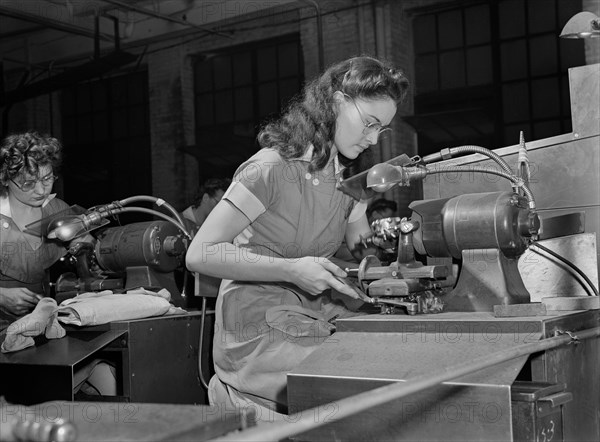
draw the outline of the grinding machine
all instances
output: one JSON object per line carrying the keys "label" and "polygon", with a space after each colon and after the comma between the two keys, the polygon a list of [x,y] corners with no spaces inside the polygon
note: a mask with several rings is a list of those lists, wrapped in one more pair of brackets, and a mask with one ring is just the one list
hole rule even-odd
{"label": "grinding machine", "polygon": [[[600,64],[569,70],[573,133],[529,142],[494,150],[476,146],[450,148],[422,158],[403,155],[377,165],[340,183],[343,190],[359,198],[422,182],[424,199],[410,203],[411,217],[381,219],[372,224],[373,235],[356,246],[395,252],[392,260],[368,255],[357,268],[345,269],[364,293],[369,313],[337,320],[335,333],[288,375],[288,401],[294,422],[312,416],[315,427],[296,436],[300,440],[553,440],[600,440],[600,346],[597,332],[579,340],[579,335],[600,327],[598,304],[598,251],[595,238],[600,228],[600,184],[597,172],[600,158],[599,95]],[[560,337],[568,337],[567,345],[535,347]],[[527,173],[527,166],[535,167],[535,174]],[[393,389],[404,394],[386,394]]]}

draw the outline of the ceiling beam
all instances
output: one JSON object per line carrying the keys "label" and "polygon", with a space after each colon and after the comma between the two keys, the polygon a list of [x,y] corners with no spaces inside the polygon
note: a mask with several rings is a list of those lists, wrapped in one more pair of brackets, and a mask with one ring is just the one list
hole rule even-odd
{"label": "ceiling beam", "polygon": [[[44,26],[45,27],[50,28],[68,33],[79,35],[91,38],[95,38],[96,36],[94,31],[83,27],[72,24],[25,12],[0,5],[0,14],[9,17]],[[113,41],[113,37],[102,34],[99,35],[100,39],[107,41]]]}

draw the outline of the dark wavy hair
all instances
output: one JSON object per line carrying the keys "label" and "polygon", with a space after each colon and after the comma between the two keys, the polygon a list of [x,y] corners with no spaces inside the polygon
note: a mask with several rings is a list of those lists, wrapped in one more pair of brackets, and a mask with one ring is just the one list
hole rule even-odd
{"label": "dark wavy hair", "polygon": [[204,194],[208,194],[210,198],[215,196],[219,190],[226,191],[231,183],[231,179],[227,178],[210,178],[203,183],[198,189],[195,196],[194,200],[193,207],[198,207],[202,201]]}
{"label": "dark wavy hair", "polygon": [[274,148],[286,159],[302,157],[310,142],[314,147],[313,157],[309,168],[311,171],[323,169],[329,160],[335,129],[336,115],[333,96],[336,91],[340,91],[350,97],[369,100],[390,98],[398,104],[403,101],[409,87],[409,83],[403,72],[386,62],[367,56],[361,56],[346,60],[331,66],[320,76],[306,85],[302,93],[291,101],[284,114],[277,120],[270,122],[264,126],[258,136],[259,146]]}
{"label": "dark wavy hair", "polygon": [[57,139],[47,135],[43,135],[36,132],[23,132],[9,135],[3,139],[0,145],[0,183],[2,187],[0,191],[3,195],[7,190],[8,182],[12,179],[23,174],[37,175],[40,168],[49,165],[50,165],[56,173],[62,162],[62,145]]}

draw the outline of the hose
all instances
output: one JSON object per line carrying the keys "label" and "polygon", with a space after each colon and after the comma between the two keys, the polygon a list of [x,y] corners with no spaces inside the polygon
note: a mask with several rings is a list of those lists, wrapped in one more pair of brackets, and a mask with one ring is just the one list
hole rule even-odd
{"label": "hose", "polygon": [[514,174],[499,170],[491,169],[480,167],[453,166],[455,167],[448,167],[437,169],[427,168],[427,174],[438,174],[448,172],[463,172],[467,171],[491,174],[506,178],[512,182],[514,186],[521,188],[524,192],[529,204],[529,208],[534,212],[536,211],[536,203],[532,192],[522,179],[518,178]]}
{"label": "hose", "polygon": [[[548,248],[542,245],[537,242],[533,242],[529,245],[539,248],[562,262],[568,266],[580,275],[586,282],[589,286],[593,292],[593,296],[599,296],[598,290],[587,275],[578,267],[570,261]],[[539,253],[538,251],[535,252]]]}

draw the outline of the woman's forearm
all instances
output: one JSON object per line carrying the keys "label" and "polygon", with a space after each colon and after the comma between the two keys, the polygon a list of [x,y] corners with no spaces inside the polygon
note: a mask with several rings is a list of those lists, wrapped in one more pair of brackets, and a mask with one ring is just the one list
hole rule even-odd
{"label": "woman's forearm", "polygon": [[290,275],[293,259],[288,259],[273,255],[259,255],[246,248],[242,248],[227,242],[218,243],[196,243],[194,248],[189,249],[186,258],[186,265],[189,270],[224,279],[252,281],[281,281],[290,282]]}

